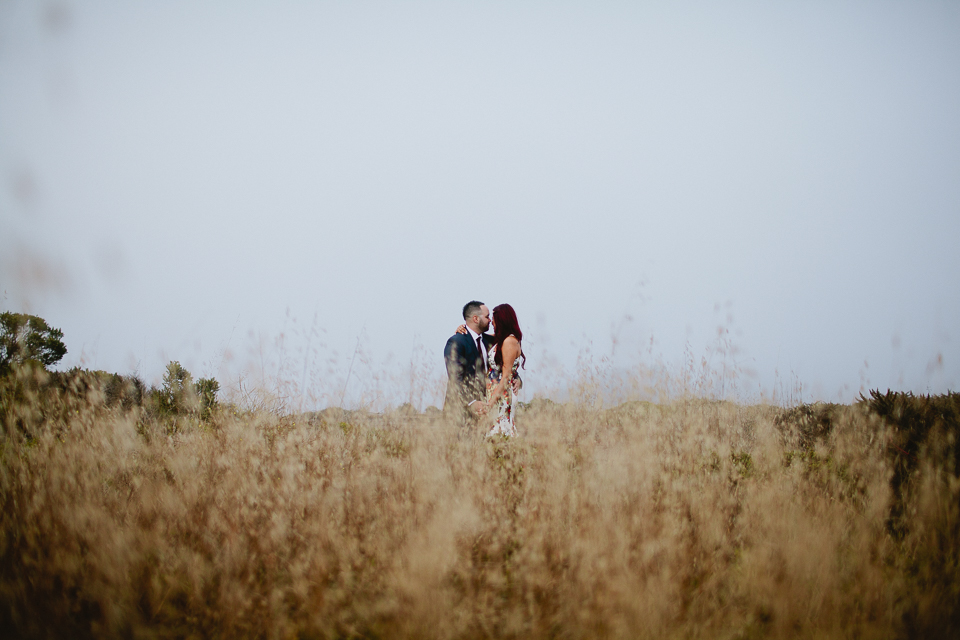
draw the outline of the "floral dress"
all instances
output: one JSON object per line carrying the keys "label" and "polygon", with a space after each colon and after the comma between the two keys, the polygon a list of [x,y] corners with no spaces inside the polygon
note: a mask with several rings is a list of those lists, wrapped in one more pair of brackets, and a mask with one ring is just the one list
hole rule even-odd
{"label": "floral dress", "polygon": [[[491,407],[491,415],[495,417],[494,425],[488,433],[487,438],[499,435],[510,437],[517,435],[515,420],[516,399],[511,385],[507,384],[495,405]],[[487,383],[487,392],[488,398],[496,385],[500,382],[502,375],[502,366],[495,363],[496,345],[494,345],[489,352],[489,369]],[[512,377],[516,376],[520,361],[519,356],[514,362],[512,368]]]}

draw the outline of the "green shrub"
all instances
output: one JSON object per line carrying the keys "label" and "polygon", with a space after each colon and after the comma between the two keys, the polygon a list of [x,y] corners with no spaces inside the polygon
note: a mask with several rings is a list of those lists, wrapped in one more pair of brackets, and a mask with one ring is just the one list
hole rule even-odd
{"label": "green shrub", "polygon": [[44,319],[31,315],[4,311],[0,316],[0,375],[7,375],[13,367],[34,361],[45,368],[58,363],[68,351],[62,340],[63,334],[61,330],[48,326]]}

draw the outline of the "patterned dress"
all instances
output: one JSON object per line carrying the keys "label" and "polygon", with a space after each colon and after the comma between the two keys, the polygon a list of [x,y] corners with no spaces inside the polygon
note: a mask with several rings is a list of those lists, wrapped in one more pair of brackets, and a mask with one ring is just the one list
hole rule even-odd
{"label": "patterned dress", "polygon": [[[507,384],[491,410],[491,414],[496,419],[494,425],[486,435],[492,437],[499,435],[510,437],[517,436],[515,421],[516,399],[511,385]],[[488,398],[496,385],[500,382],[502,375],[501,366],[495,363],[496,345],[494,345],[489,352],[489,369],[487,383],[487,394]],[[519,356],[514,362],[512,368],[512,377],[516,376],[520,361]]]}

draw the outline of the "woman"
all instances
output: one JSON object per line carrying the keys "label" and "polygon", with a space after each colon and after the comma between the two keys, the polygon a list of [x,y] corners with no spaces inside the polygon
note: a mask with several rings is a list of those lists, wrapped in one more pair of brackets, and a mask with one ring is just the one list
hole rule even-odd
{"label": "woman", "polygon": [[493,428],[487,433],[488,437],[499,435],[511,437],[517,435],[515,423],[515,396],[511,382],[516,374],[522,358],[525,366],[525,357],[521,347],[522,335],[514,309],[508,304],[501,304],[494,308],[492,315],[492,323],[494,327],[494,344],[491,348],[488,359],[489,366],[487,386],[487,398],[484,403],[487,415],[494,420]]}

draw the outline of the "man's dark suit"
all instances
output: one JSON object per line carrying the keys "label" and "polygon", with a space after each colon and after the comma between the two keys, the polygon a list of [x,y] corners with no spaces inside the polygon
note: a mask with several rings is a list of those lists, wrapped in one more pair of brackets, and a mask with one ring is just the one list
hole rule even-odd
{"label": "man's dark suit", "polygon": [[[476,343],[469,333],[455,334],[448,340],[444,349],[444,356],[448,378],[443,414],[461,427],[466,427],[475,421],[474,415],[468,406],[471,401],[483,401],[486,393],[486,372],[483,360]],[[493,337],[487,334],[481,334],[484,346],[488,349],[493,342]]]}

